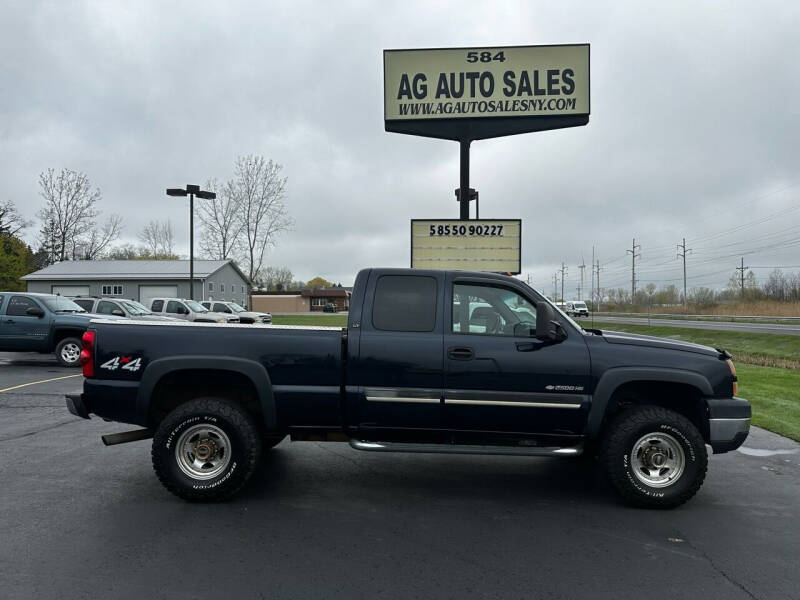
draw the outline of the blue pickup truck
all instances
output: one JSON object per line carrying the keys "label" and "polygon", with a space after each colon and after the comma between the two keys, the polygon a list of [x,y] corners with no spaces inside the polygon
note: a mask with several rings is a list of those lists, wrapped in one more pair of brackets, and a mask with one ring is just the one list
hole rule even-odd
{"label": "blue pickup truck", "polygon": [[730,355],[723,350],[662,339],[583,329],[522,281],[512,277],[483,273],[368,268],[357,275],[346,328],[174,323],[93,322],[83,338],[82,362],[85,376],[83,393],[66,397],[69,411],[86,419],[92,413],[106,419],[139,425],[142,429],[102,437],[107,445],[152,437],[152,459],[156,474],[167,489],[188,501],[216,501],[233,496],[253,474],[263,452],[289,435],[293,441],[345,441],[357,450],[568,457],[597,456],[621,496],[632,504],[657,508],[675,507],[694,496],[707,474],[707,444],[717,453],[737,449],[749,433],[751,404],[737,397],[737,379]]}
{"label": "blue pickup truck", "polygon": [[69,299],[57,295],[19,292],[0,292],[0,351],[53,353],[61,366],[68,367],[78,367],[81,344],[81,337],[86,330],[92,317],[98,318],[102,315],[88,313]]}

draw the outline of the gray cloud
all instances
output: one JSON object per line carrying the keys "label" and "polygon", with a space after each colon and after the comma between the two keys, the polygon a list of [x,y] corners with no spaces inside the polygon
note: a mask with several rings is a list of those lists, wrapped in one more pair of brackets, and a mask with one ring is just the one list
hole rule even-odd
{"label": "gray cloud", "polygon": [[[30,218],[38,211],[37,176],[46,167],[83,169],[104,192],[103,211],[123,214],[128,240],[151,218],[171,218],[184,253],[188,238],[186,203],[163,196],[164,187],[230,176],[236,154],[261,153],[283,164],[288,178],[288,204],[297,224],[270,254],[269,262],[289,266],[301,279],[319,275],[348,284],[360,266],[408,264],[408,219],[457,216],[453,192],[458,180],[458,149],[450,142],[384,133],[382,119],[382,52],[384,48],[584,42],[592,43],[592,117],[587,127],[483,141],[472,145],[472,184],[481,191],[482,216],[524,218],[524,267],[546,291],[561,260],[570,265],[569,291],[577,285],[580,256],[589,262],[593,243],[606,269],[604,283],[628,285],[626,250],[634,236],[642,244],[641,283],[680,277],[674,247],[685,235],[696,249],[689,262],[694,285],[721,285],[736,265],[735,254],[798,237],[774,233],[800,223],[799,210],[709,241],[708,235],[797,206],[800,180],[796,142],[800,135],[797,23],[800,7],[793,3],[467,3],[463,2],[319,3],[93,3],[7,4],[0,28],[0,168],[3,198],[15,200]],[[785,245],[746,255],[749,264],[800,264],[798,245]]]}

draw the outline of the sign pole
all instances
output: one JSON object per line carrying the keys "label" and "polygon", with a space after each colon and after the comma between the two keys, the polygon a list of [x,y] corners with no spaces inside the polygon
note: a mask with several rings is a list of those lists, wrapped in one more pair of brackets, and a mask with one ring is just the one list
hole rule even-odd
{"label": "sign pole", "polygon": [[463,137],[460,141],[460,194],[459,198],[460,206],[460,220],[469,220],[469,205],[470,201],[469,188],[470,148],[471,140]]}

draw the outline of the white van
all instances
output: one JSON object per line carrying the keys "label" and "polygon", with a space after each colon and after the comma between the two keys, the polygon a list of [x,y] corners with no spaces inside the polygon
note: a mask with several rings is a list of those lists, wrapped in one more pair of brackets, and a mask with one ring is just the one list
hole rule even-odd
{"label": "white van", "polygon": [[585,302],[577,300],[575,301],[567,301],[564,310],[568,316],[577,317],[588,317],[589,313],[588,308]]}

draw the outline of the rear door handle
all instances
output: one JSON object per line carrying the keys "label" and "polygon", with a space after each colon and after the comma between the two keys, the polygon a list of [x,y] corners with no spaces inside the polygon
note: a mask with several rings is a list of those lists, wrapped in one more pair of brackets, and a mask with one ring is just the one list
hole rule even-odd
{"label": "rear door handle", "polygon": [[472,348],[468,347],[453,347],[448,349],[448,357],[455,360],[470,360],[474,358],[474,352]]}

